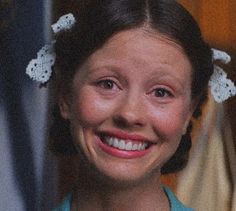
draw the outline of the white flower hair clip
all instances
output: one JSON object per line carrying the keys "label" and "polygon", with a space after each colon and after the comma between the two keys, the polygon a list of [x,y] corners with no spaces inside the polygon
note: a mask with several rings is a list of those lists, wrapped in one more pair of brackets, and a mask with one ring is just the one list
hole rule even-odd
{"label": "white flower hair clip", "polygon": [[[29,63],[26,69],[26,73],[31,79],[41,83],[45,83],[46,82],[50,79],[52,72],[52,68],[55,62],[56,56],[55,52],[54,51],[54,45],[56,41],[54,40],[49,44],[44,46],[38,51],[36,59],[32,59]],[[64,30],[68,30],[74,25],[75,21],[74,15],[70,13],[65,15],[61,16],[57,22],[51,26],[55,34],[59,32]]]}
{"label": "white flower hair clip", "polygon": [[56,56],[53,49],[53,41],[51,44],[43,46],[38,52],[37,54],[37,58],[31,60],[26,69],[26,74],[28,74],[31,79],[39,82],[44,83],[48,81],[52,73],[52,66],[54,65]]}
{"label": "white flower hair clip", "polygon": [[[214,65],[214,72],[211,77],[209,81],[209,84],[211,92],[216,102],[220,103],[226,100],[231,97],[236,95],[236,87],[234,83],[229,79],[227,79],[227,75],[222,68],[216,65]],[[216,49],[212,49],[213,53],[213,59],[214,61],[218,60],[226,64],[230,62],[231,61],[231,57],[226,53],[222,51]]]}
{"label": "white flower hair clip", "polygon": [[63,30],[68,30],[73,26],[75,22],[75,18],[74,18],[73,14],[69,13],[69,14],[64,15],[60,17],[56,23],[51,26],[53,30],[53,31],[55,34]]}

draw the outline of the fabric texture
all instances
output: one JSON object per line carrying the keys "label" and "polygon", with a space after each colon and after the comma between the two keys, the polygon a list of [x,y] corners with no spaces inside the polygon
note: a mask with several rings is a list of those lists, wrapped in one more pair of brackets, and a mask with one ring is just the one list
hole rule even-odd
{"label": "fabric texture", "polygon": [[236,169],[235,162],[236,158],[234,142],[232,136],[231,128],[222,104],[216,104],[213,99],[210,99],[203,111],[202,119],[198,121],[193,131],[193,149],[190,155],[190,159],[187,166],[179,176],[177,184],[177,195],[181,201],[199,211],[224,211],[228,211],[235,210],[236,199],[233,187],[233,183],[236,177]]}
{"label": "fabric texture", "polygon": [[[171,207],[171,211],[194,211],[193,209],[189,208],[188,208],[181,203],[174,194],[168,187],[164,186],[164,190],[169,200]],[[69,194],[64,200],[61,205],[57,208],[52,211],[70,211],[71,202],[72,194]]]}
{"label": "fabric texture", "polygon": [[[55,207],[57,192],[57,168],[56,161],[52,155],[48,152],[47,143],[47,135],[48,93],[45,88],[39,89],[38,85],[32,81],[26,76],[25,71],[28,62],[37,51],[45,42],[49,35],[46,30],[49,21],[47,14],[50,10],[49,6],[51,2],[44,0],[40,1],[36,0],[29,0],[17,1],[1,1],[0,6],[0,158],[1,162],[0,167],[0,211],[23,211],[27,210],[34,211],[41,210],[45,211],[50,210]],[[1,22],[6,22],[4,27]]]}

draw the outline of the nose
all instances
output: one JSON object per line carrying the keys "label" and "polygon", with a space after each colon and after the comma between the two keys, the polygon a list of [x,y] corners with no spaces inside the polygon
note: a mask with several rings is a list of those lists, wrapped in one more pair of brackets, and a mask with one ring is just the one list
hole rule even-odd
{"label": "nose", "polygon": [[123,98],[119,104],[118,108],[114,115],[113,116],[113,121],[115,124],[117,126],[121,128],[140,128],[146,125],[145,112],[145,106],[142,100],[140,100],[141,98],[137,95],[128,95]]}

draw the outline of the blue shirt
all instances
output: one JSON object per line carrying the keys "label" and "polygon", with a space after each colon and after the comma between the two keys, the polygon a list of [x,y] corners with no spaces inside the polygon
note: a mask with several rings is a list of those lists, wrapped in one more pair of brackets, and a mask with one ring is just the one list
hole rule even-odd
{"label": "blue shirt", "polygon": [[[193,209],[189,208],[188,208],[181,203],[170,189],[165,186],[164,185],[164,190],[169,200],[171,208],[171,211],[194,211]],[[71,207],[70,209],[71,204],[72,194],[69,194],[64,200],[61,205],[57,208],[52,211],[70,211]]]}

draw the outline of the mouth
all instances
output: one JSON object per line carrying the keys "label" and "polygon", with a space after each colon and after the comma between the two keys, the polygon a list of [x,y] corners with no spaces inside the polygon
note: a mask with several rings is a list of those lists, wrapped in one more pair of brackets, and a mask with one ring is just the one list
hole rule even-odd
{"label": "mouth", "polygon": [[144,151],[150,148],[154,143],[146,138],[142,136],[138,135],[129,134],[122,132],[118,131],[120,132],[112,132],[108,131],[110,132],[99,132],[98,136],[103,144],[109,147],[119,150],[131,152],[136,151]]}
{"label": "mouth", "polygon": [[146,155],[151,149],[155,144],[155,143],[150,140],[149,140],[142,136],[138,135],[129,134],[124,132],[118,131],[111,131],[107,132],[102,131],[97,133],[97,138],[98,136],[97,143],[101,150],[108,154],[119,158],[132,159],[142,157]]}
{"label": "mouth", "polygon": [[136,141],[127,139],[123,139],[112,136],[106,135],[101,135],[100,137],[102,142],[107,145],[114,148],[121,150],[130,151],[141,151],[145,150],[149,148],[151,144],[147,142],[143,141]]}

